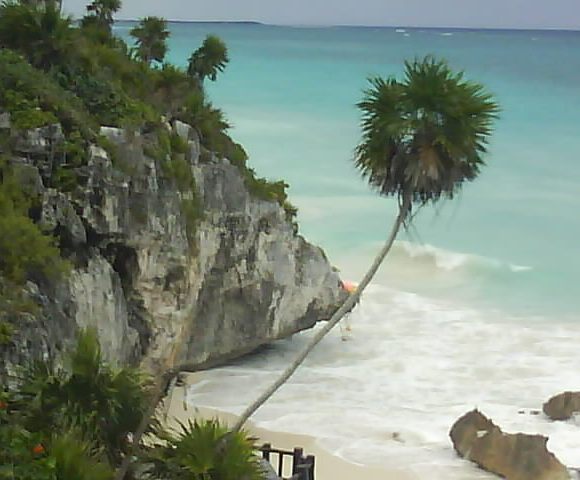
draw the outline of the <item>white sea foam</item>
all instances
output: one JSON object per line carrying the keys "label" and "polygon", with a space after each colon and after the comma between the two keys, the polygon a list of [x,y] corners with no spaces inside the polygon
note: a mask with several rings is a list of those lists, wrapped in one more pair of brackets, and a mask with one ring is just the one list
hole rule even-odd
{"label": "white sea foam", "polygon": [[407,255],[409,260],[430,263],[443,270],[450,271],[465,268],[496,270],[509,270],[513,272],[521,272],[533,270],[531,266],[517,265],[503,262],[499,260],[478,255],[450,251],[433,246],[429,244],[421,244],[404,241],[397,241],[394,247],[394,254]]}
{"label": "white sea foam", "polygon": [[[550,435],[549,446],[565,464],[577,464],[577,446],[580,442],[580,431],[574,422],[553,423],[527,412],[539,408],[551,395],[567,389],[577,389],[580,380],[574,366],[580,362],[580,324],[554,325],[547,323],[506,322],[500,315],[477,311],[376,285],[370,287],[351,319],[353,330],[350,341],[342,342],[337,332],[332,332],[315,350],[296,374],[256,415],[255,420],[265,428],[315,435],[326,448],[343,457],[358,463],[408,466],[422,478],[467,480],[488,477],[454,455],[448,436],[449,428],[460,415],[477,406],[508,432],[520,431]],[[201,382],[191,389],[189,399],[193,403],[240,413],[265,386],[269,384],[314,332],[305,332],[230,366],[203,373]]]}

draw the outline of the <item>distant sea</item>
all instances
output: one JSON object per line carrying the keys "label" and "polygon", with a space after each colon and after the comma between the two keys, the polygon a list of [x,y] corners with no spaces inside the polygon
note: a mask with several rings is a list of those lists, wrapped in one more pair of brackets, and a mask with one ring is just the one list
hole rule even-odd
{"label": "distant sea", "polygon": [[[330,334],[291,381],[255,417],[263,427],[315,435],[330,450],[356,463],[408,465],[420,478],[451,479],[488,478],[455,456],[446,433],[456,417],[477,406],[507,430],[549,433],[549,446],[566,464],[579,467],[580,428],[573,422],[552,424],[541,416],[517,413],[539,408],[551,395],[567,389],[580,389],[580,52],[580,32],[339,27],[301,28],[245,24],[173,23],[169,59],[182,66],[209,32],[225,39],[232,60],[217,82],[206,84],[211,101],[224,110],[234,127],[230,134],[248,150],[251,165],[263,176],[288,181],[291,201],[298,206],[301,233],[324,248],[345,279],[359,280],[385,237],[396,213],[394,201],[376,197],[360,178],[351,161],[359,136],[359,115],[355,106],[370,75],[401,75],[404,60],[431,54],[447,59],[454,69],[465,70],[467,77],[484,83],[497,99],[503,110],[491,143],[488,165],[457,199],[421,211],[412,229],[403,234],[359,307],[353,312],[351,341],[342,342],[337,331]],[[191,402],[239,413],[257,394],[253,389],[269,383],[312,333],[306,332],[231,365],[204,374],[202,382],[189,393]],[[132,24],[119,23],[116,31],[125,36]]]}

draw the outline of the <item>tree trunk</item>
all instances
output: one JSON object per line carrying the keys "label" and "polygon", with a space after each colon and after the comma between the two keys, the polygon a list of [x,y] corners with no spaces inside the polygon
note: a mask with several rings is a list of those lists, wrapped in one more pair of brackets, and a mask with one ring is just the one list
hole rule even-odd
{"label": "tree trunk", "polygon": [[[410,210],[411,198],[407,196],[400,207],[398,215],[389,237],[367,273],[356,290],[347,298],[345,302],[335,313],[323,328],[316,335],[293,363],[270,388],[266,391],[251,405],[243,412],[238,421],[233,427],[232,432],[239,431],[245,423],[293,374],[310,352],[358,301],[363,291],[373,278],[384,259],[390,250],[399,231]],[[122,462],[115,474],[115,480],[124,480],[135,453],[145,432],[153,419],[158,405],[165,395],[170,384],[181,371],[196,371],[208,369],[215,365],[210,362],[205,365],[196,365],[182,364],[176,367],[170,368],[158,375],[156,385],[153,391],[151,404],[133,437],[133,442]],[[230,436],[226,434],[224,441]]]}
{"label": "tree trunk", "polygon": [[176,369],[169,369],[162,374],[157,376],[157,381],[152,393],[152,399],[148,409],[145,413],[140,423],[136,432],[134,433],[132,443],[129,447],[120,465],[115,473],[114,480],[124,480],[130,466],[144,434],[147,430],[154,417],[159,403],[165,395],[168,388],[172,381],[180,372]]}
{"label": "tree trunk", "polygon": [[308,344],[295,360],[269,388],[242,413],[232,430],[234,432],[239,431],[250,417],[291,377],[307,356],[324,337],[358,301],[362,293],[374,276],[393,245],[394,241],[410,210],[411,202],[411,197],[407,195],[403,198],[403,203],[399,209],[399,213],[388,238],[385,244],[378,254],[373,263],[356,290],[352,292],[340,308],[334,314],[322,329],[318,331]]}

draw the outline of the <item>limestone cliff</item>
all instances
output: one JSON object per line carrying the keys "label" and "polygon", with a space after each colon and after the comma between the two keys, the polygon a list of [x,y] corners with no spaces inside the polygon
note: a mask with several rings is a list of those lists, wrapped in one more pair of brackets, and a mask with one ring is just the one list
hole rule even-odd
{"label": "limestone cliff", "polygon": [[90,146],[88,164],[78,169],[82,184],[67,194],[45,186],[51,171],[49,148],[62,137],[58,126],[21,133],[15,144],[11,160],[22,179],[38,191],[43,201],[37,218],[45,230],[59,237],[62,250],[73,262],[74,268],[67,280],[57,284],[28,284],[29,295],[40,307],[36,313],[23,316],[10,344],[0,347],[0,371],[33,358],[55,358],[72,342],[79,327],[94,326],[98,331],[106,358],[118,363],[141,362],[149,369],[164,359],[193,365],[243,354],[263,344],[313,326],[316,321],[330,317],[339,299],[338,278],[321,249],[308,243],[299,235],[278,203],[255,199],[247,190],[239,168],[206,152],[200,162],[201,147],[194,129],[178,122],[169,127],[187,141],[188,151],[185,157],[194,176],[203,217],[187,236],[188,220],[183,211],[183,201],[187,198],[164,173],[160,162],[144,154],[145,136],[104,127],[101,133],[117,146],[118,158],[114,159],[103,149],[95,145]]}

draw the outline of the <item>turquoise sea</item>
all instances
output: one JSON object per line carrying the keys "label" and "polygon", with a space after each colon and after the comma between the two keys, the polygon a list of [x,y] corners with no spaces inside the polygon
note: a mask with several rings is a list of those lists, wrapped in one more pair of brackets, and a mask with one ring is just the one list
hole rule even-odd
{"label": "turquoise sea", "polygon": [[[218,34],[229,45],[231,61],[222,77],[207,86],[212,101],[224,110],[233,125],[232,136],[244,145],[258,174],[290,183],[290,200],[299,207],[300,233],[323,247],[345,278],[356,281],[363,274],[394,220],[395,203],[371,193],[352,165],[352,154],[359,138],[359,117],[356,106],[369,75],[401,75],[404,60],[429,54],[446,58],[453,68],[464,70],[469,78],[483,82],[502,105],[485,170],[459,197],[436,208],[423,208],[413,228],[403,235],[353,317],[351,341],[341,342],[338,333],[323,342],[301,371],[255,417],[263,426],[315,434],[332,451],[360,463],[407,465],[423,478],[476,478],[483,475],[455,458],[446,435],[454,419],[477,405],[508,429],[551,434],[550,445],[567,464],[575,464],[580,435],[573,423],[551,424],[539,416],[520,415],[517,411],[538,408],[548,397],[565,389],[580,389],[580,206],[580,31],[521,31],[343,27],[305,28],[242,24],[172,24],[169,59],[182,66],[208,33]],[[255,396],[242,388],[250,377],[255,385],[267,384],[309,336],[307,332],[235,365],[209,372],[191,395],[191,401],[237,412]],[[312,418],[305,426],[289,410]],[[131,25],[121,23],[118,30],[125,34]],[[304,402],[304,391],[311,392],[311,402]],[[391,440],[395,430],[402,442]]]}

